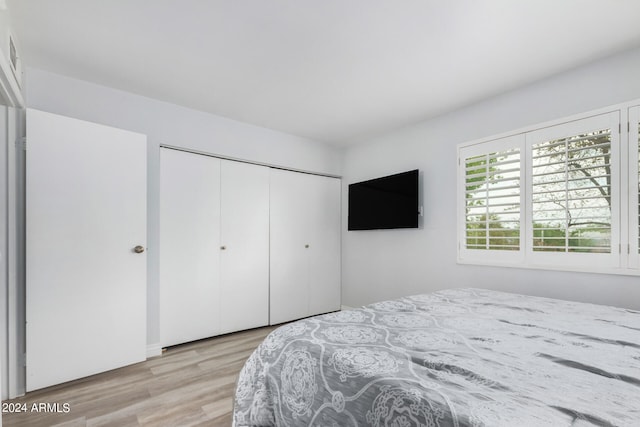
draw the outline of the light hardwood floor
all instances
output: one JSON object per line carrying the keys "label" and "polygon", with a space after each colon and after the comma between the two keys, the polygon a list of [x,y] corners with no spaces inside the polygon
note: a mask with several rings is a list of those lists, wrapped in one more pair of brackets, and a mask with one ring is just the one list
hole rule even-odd
{"label": "light hardwood floor", "polygon": [[[233,395],[238,374],[246,359],[264,338],[275,327],[265,327],[217,337],[170,348],[162,355],[134,365],[30,393],[23,397],[3,402],[11,404],[27,404],[27,413],[3,413],[3,427],[103,426],[230,426]],[[45,413],[31,412],[34,403],[59,404],[59,413]],[[69,411],[65,413],[64,403],[68,404]]]}

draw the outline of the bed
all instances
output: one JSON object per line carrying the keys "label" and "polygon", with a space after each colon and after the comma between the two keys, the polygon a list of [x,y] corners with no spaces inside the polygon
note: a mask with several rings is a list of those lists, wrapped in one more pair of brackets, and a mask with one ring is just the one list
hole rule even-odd
{"label": "bed", "polygon": [[453,289],[376,303],[357,309],[337,312],[302,320],[282,326],[270,333],[243,366],[237,382],[233,416],[235,426],[508,426],[640,426],[640,311],[476,289]]}

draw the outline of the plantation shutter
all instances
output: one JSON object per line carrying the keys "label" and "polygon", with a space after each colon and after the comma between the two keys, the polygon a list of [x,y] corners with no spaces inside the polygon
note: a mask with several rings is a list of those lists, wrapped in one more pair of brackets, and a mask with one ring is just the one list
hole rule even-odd
{"label": "plantation shutter", "polygon": [[601,266],[619,266],[619,113],[615,112],[591,117],[541,129],[527,134],[528,209],[530,216],[528,223],[527,247],[533,264]]}
{"label": "plantation shutter", "polygon": [[635,185],[637,186],[637,190],[636,194],[638,198],[635,203],[637,209],[635,217],[637,221],[635,225],[636,231],[638,235],[638,245],[637,250],[640,255],[640,122],[636,121],[633,125],[635,128],[635,152],[637,156],[636,163],[637,168],[635,178],[636,178]]}
{"label": "plantation shutter", "polygon": [[532,145],[532,199],[533,251],[611,253],[611,247],[611,128],[605,128],[557,139],[548,140]]}
{"label": "plantation shutter", "polygon": [[493,152],[465,159],[466,231],[466,245],[467,249],[520,250],[520,152],[517,148],[505,151]]}
{"label": "plantation shutter", "polygon": [[[640,171],[640,127],[640,123],[635,123],[636,131],[636,143],[637,141],[636,148],[639,149],[635,152],[638,156],[637,167],[638,165],[638,171]],[[640,172],[636,176],[637,180],[636,183],[638,188],[638,192],[636,193],[638,197],[638,204],[637,202],[638,209],[638,213],[637,217],[638,223],[638,227],[640,227]],[[640,229],[637,235],[639,235],[638,246],[638,252],[640,255]]]}
{"label": "plantation shutter", "polygon": [[490,144],[484,144],[480,147],[469,147],[460,150],[460,180],[462,186],[460,190],[464,203],[461,214],[461,252],[463,256],[475,258],[490,256],[489,252],[501,251],[518,253],[522,247],[521,214],[523,205],[521,192],[523,167],[522,151],[524,147],[522,136],[494,141]]}
{"label": "plantation shutter", "polygon": [[464,263],[578,271],[608,272],[638,274],[640,267],[640,105],[632,106],[626,105],[618,109],[581,115],[581,118],[540,125],[536,128],[496,139],[475,141],[458,145],[458,263]]}
{"label": "plantation shutter", "polygon": [[633,268],[640,268],[640,106],[636,106],[628,109],[628,139],[629,147],[628,151],[629,183],[629,219],[628,223],[629,237],[628,247],[629,261],[629,266]]}

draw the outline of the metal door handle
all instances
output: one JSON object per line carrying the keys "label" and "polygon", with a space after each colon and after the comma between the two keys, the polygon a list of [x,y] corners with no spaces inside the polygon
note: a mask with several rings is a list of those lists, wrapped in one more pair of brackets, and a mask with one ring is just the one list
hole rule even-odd
{"label": "metal door handle", "polygon": [[133,251],[138,254],[143,253],[145,249],[143,246],[139,245],[134,247]]}

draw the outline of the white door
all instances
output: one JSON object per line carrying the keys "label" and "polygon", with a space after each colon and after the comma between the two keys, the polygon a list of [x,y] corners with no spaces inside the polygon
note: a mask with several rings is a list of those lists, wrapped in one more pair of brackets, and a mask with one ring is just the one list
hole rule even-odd
{"label": "white door", "polygon": [[235,331],[268,325],[269,319],[269,168],[245,163],[223,160],[221,167],[221,248],[220,253],[221,313],[222,333]]}
{"label": "white door", "polygon": [[144,360],[146,356],[146,252],[136,253],[135,246],[146,247],[146,136],[131,132],[29,109],[27,115],[26,220],[27,227],[26,244],[27,392]]}
{"label": "white door", "polygon": [[272,169],[270,176],[270,324],[276,324],[308,316],[309,309],[308,270],[308,241],[306,210],[305,204],[308,197],[305,175],[288,171]]}
{"label": "white door", "polygon": [[309,221],[309,239],[312,244],[309,249],[309,315],[319,314],[339,310],[341,305],[341,244],[340,240],[341,230],[341,183],[339,179],[328,177],[309,175],[308,192],[310,196],[306,203]]}
{"label": "white door", "polygon": [[160,176],[160,334],[163,347],[216,335],[220,330],[220,159],[170,149],[161,148]]}
{"label": "white door", "polygon": [[340,183],[339,179],[281,170],[271,170],[271,249],[270,324],[276,324],[316,314],[338,310],[340,306]]}

